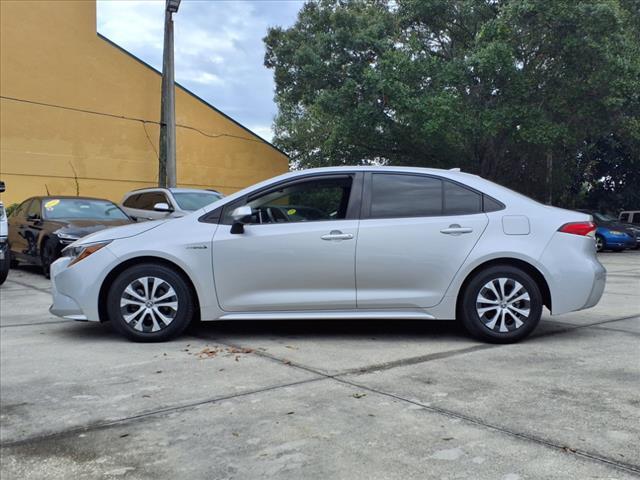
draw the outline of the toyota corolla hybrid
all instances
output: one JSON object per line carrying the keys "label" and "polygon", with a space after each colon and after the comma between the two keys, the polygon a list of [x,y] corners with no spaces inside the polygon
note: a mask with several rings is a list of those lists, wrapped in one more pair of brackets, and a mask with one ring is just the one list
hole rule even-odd
{"label": "toyota corolla hybrid", "polygon": [[606,272],[595,256],[594,227],[590,215],[546,206],[482,178],[461,172],[431,169],[378,167],[335,167],[289,173],[250,187],[182,218],[117,227],[90,235],[65,248],[63,256],[52,265],[53,314],[76,320],[110,321],[119,332],[136,341],[162,341],[179,335],[192,320],[301,319],[459,319],[472,335],[490,342],[515,342],[529,335],[537,325],[544,305],[555,315],[591,307],[599,301],[605,285]]}

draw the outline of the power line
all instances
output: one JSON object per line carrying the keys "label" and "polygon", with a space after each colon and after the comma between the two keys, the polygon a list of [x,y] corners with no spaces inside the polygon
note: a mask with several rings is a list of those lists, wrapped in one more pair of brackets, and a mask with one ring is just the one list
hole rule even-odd
{"label": "power line", "polygon": [[[83,113],[96,115],[125,120],[140,122],[145,129],[145,133],[151,144],[151,140],[146,129],[146,124],[152,124],[162,126],[162,122],[140,118],[97,111],[61,105],[42,102],[37,101],[5,96],[0,96],[1,99],[23,103],[59,109]],[[214,134],[208,133],[196,127],[182,124],[176,124],[176,127],[194,131],[208,138],[216,138],[227,137],[269,145],[263,140],[255,139],[236,135],[223,133],[219,134]],[[153,147],[157,155],[157,150]]]}

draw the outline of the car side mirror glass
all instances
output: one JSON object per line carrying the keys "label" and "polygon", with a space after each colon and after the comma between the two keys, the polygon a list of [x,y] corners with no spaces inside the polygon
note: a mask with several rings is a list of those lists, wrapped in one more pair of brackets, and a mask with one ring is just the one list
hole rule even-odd
{"label": "car side mirror glass", "polygon": [[239,234],[244,233],[244,225],[251,222],[252,209],[250,206],[247,205],[238,207],[232,211],[231,216],[234,222],[231,229],[231,234]]}
{"label": "car side mirror glass", "polygon": [[5,190],[5,185],[4,181],[0,181],[0,193],[3,193]]}
{"label": "car side mirror glass", "polygon": [[154,204],[153,210],[159,212],[172,212],[173,210],[168,204],[164,202],[162,202]]}

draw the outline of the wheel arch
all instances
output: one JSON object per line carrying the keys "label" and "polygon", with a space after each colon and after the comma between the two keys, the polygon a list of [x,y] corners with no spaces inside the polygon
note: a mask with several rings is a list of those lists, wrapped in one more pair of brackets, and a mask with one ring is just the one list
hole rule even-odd
{"label": "wheel arch", "polygon": [[492,259],[484,262],[477,266],[467,274],[458,291],[456,302],[456,309],[460,308],[461,303],[464,292],[468,284],[478,273],[487,268],[499,265],[505,265],[519,268],[531,276],[536,283],[539,289],[543,299],[543,304],[552,312],[552,299],[548,282],[540,270],[530,263],[520,259],[509,257],[501,257]]}
{"label": "wheel arch", "polygon": [[141,264],[148,263],[165,266],[172,269],[182,277],[186,281],[195,301],[194,309],[195,315],[194,322],[200,319],[200,303],[197,291],[190,277],[183,268],[171,261],[161,257],[148,255],[128,259],[115,266],[105,277],[100,288],[98,298],[98,310],[100,323],[108,320],[106,301],[109,289],[119,274],[133,266]]}

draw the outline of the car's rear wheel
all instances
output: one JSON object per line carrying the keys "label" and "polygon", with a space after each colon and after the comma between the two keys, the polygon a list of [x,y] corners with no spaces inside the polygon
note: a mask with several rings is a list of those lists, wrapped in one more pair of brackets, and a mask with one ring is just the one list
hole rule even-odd
{"label": "car's rear wheel", "polygon": [[596,244],[596,248],[597,252],[601,252],[604,250],[605,246],[604,238],[600,235],[596,235],[596,240],[595,238]]}
{"label": "car's rear wheel", "polygon": [[507,265],[490,267],[480,272],[473,277],[464,290],[459,310],[460,318],[464,326],[470,334],[479,339],[494,343],[511,343],[519,341],[529,335],[539,323],[542,311],[543,302],[539,287],[530,275],[518,268]]}
{"label": "car's rear wheel", "polygon": [[181,274],[166,266],[149,264],[140,264],[131,267],[120,274],[111,285],[107,298],[107,312],[113,326],[117,331],[134,341],[149,342],[165,341],[180,335],[190,323],[194,315],[194,299],[188,284]]}

